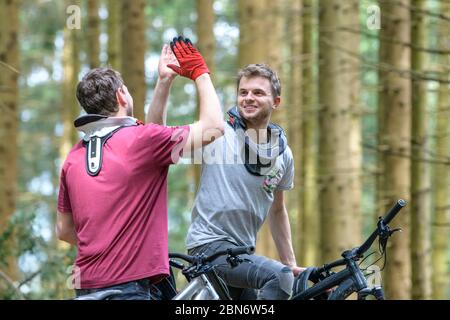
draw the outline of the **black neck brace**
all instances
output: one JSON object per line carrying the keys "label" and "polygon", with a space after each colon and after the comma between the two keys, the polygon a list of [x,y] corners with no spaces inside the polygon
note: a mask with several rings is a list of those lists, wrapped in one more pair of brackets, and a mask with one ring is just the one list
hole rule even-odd
{"label": "black neck brace", "polygon": [[[269,148],[265,150],[260,149],[257,144],[251,143],[248,136],[244,134],[244,164],[248,172],[254,175],[262,176],[267,174],[275,163],[277,157],[282,154],[286,150],[287,140],[285,133],[282,127],[274,123],[269,123],[267,128],[268,132],[268,144]],[[228,117],[227,122],[236,132],[241,130],[245,133],[247,127],[244,121],[239,114],[237,107],[232,107],[227,113]]]}

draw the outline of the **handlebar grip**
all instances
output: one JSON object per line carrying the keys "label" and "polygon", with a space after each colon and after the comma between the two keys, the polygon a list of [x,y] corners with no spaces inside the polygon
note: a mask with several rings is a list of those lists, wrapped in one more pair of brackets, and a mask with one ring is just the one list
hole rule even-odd
{"label": "handlebar grip", "polygon": [[223,255],[227,255],[236,256],[242,254],[253,254],[255,250],[255,246],[240,246],[242,247],[229,248],[225,250],[221,251],[219,251],[204,259],[205,262],[210,262],[214,260],[218,257]]}
{"label": "handlebar grip", "polygon": [[193,263],[194,261],[194,257],[192,256],[187,255],[179,253],[169,253],[169,258],[176,259],[181,259],[186,261],[190,263]]}
{"label": "handlebar grip", "polygon": [[228,254],[231,255],[236,256],[234,255],[246,254],[250,255],[254,253],[255,251],[255,247],[253,246],[244,246],[240,247],[232,248],[228,249]]}
{"label": "handlebar grip", "polygon": [[396,203],[389,211],[385,216],[383,219],[385,224],[388,224],[396,215],[402,208],[406,206],[407,202],[405,200],[401,199],[399,199]]}

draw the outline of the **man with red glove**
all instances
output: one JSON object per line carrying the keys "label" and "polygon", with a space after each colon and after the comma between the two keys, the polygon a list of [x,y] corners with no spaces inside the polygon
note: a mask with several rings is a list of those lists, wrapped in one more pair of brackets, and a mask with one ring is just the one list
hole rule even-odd
{"label": "man with red glove", "polygon": [[[294,169],[292,152],[287,144],[286,136],[282,128],[270,122],[272,112],[279,107],[281,99],[281,84],[276,72],[266,65],[260,64],[251,64],[240,70],[237,79],[237,106],[230,109],[224,135],[203,149],[202,160],[202,176],[192,211],[192,217],[186,241],[189,254],[202,254],[209,256],[215,252],[238,246],[255,246],[257,235],[264,221],[268,219],[272,235],[281,261],[258,255],[242,255],[244,262],[233,268],[229,266],[224,255],[211,262],[217,266],[216,270],[229,287],[232,299],[287,299],[291,295],[294,276],[299,274],[304,268],[298,267],[292,244],[289,218],[284,200],[284,192],[293,188]],[[173,51],[177,53],[176,46]]]}
{"label": "man with red glove", "polygon": [[93,295],[97,298],[104,298],[118,289],[120,293],[114,295],[113,299],[151,299],[150,289],[152,284],[169,275],[168,248],[167,178],[169,165],[177,162],[181,152],[210,143],[201,139],[207,130],[209,135],[222,136],[224,130],[223,117],[219,101],[209,75],[209,71],[200,53],[189,43],[180,38],[173,45],[174,55],[167,44],[163,48],[158,68],[159,76],[148,116],[150,120],[155,111],[164,110],[172,80],[179,74],[195,81],[200,99],[200,114],[198,122],[180,127],[169,127],[152,123],[143,124],[133,117],[133,100],[119,73],[109,68],[99,68],[89,71],[77,85],[77,99],[87,114],[75,119],[75,126],[85,134],[84,138],[72,148],[65,161],[61,172],[56,231],[59,239],[78,247],[73,276],[77,298],[86,300]]}

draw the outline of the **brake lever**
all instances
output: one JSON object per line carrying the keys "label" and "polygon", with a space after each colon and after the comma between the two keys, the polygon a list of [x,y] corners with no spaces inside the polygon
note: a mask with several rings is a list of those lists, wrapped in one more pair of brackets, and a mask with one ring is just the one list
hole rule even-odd
{"label": "brake lever", "polygon": [[242,261],[242,259],[238,256],[236,256],[228,255],[226,259],[227,263],[233,268],[239,265]]}
{"label": "brake lever", "polygon": [[378,226],[377,224],[380,240],[386,240],[394,233],[398,231],[402,232],[402,230],[401,228],[397,228],[391,229],[388,224],[383,223],[383,221],[381,217],[379,219]]}
{"label": "brake lever", "polygon": [[226,259],[227,263],[233,268],[238,266],[241,263],[245,261],[246,262],[252,263],[254,262],[250,260],[245,258],[243,259],[238,256],[236,256],[228,255]]}
{"label": "brake lever", "polygon": [[394,233],[398,231],[401,232],[402,232],[402,228],[395,228],[391,230],[389,230],[389,236],[390,236]]}

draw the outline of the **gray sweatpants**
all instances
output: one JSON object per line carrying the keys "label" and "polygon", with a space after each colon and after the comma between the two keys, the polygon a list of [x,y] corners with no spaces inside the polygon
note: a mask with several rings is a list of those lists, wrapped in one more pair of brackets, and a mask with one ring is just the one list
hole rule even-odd
{"label": "gray sweatpants", "polygon": [[[233,299],[250,300],[254,299],[263,300],[285,300],[289,298],[291,294],[293,285],[294,277],[290,268],[277,261],[262,256],[246,255],[238,255],[245,261],[233,268],[226,262],[226,255],[218,258],[212,262],[216,266],[216,270],[219,276],[225,281],[229,288],[230,294]],[[238,246],[228,241],[215,241],[198,247],[193,248],[188,251],[190,255],[202,253],[208,256],[216,252]]]}

